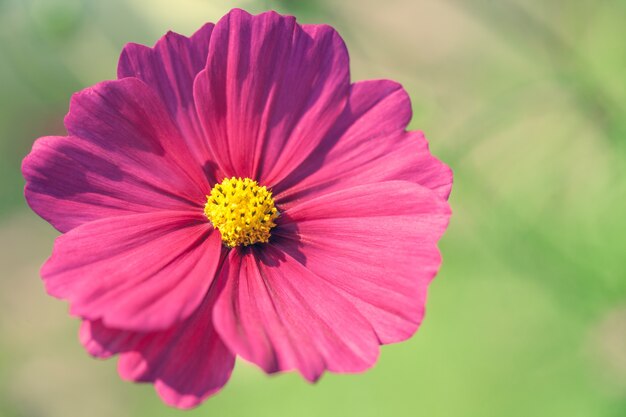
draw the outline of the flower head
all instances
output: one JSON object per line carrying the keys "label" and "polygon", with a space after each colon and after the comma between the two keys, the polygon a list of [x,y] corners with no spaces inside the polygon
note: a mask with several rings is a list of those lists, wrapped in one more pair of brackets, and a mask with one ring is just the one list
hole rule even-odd
{"label": "flower head", "polygon": [[296,370],[313,382],[325,371],[360,372],[374,365],[381,345],[410,338],[422,320],[427,287],[439,268],[440,256],[436,245],[451,216],[447,202],[452,179],[451,170],[431,155],[422,133],[405,130],[411,116],[410,99],[399,84],[384,80],[350,83],[348,54],[341,38],[329,25],[299,25],[294,18],[270,12],[256,16],[234,9],[215,25],[206,25],[189,38],[169,32],[151,48],[129,43],[121,54],[117,80],[103,82],[74,95],[65,122],[68,136],[38,138],[23,164],[28,205],[62,233],[41,273],[49,294],[69,301],[72,314],[82,319],[81,342],[96,357],[119,355],[119,372],[124,379],[153,383],[165,403],[183,408],[192,407],[222,388],[230,376],[237,355],[270,372]]}

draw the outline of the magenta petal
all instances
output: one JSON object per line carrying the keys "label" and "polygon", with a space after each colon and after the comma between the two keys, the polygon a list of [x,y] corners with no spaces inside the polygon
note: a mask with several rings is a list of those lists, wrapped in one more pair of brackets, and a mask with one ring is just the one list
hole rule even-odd
{"label": "magenta petal", "polygon": [[69,134],[91,142],[105,151],[115,151],[118,165],[127,161],[145,176],[169,189],[186,191],[191,198],[197,198],[198,194],[205,194],[209,188],[206,179],[206,174],[185,142],[162,101],[148,85],[136,78],[127,78],[119,80],[103,82],[74,95],[70,105],[70,111],[64,121]]}
{"label": "magenta petal", "polygon": [[405,129],[412,116],[410,100],[404,89],[397,83],[385,80],[359,82],[352,85],[349,101],[344,111],[332,129],[308,159],[291,175],[273,188],[279,202],[285,207],[298,199],[310,198],[352,186],[391,180],[401,180],[415,182],[433,190],[443,198],[447,198],[452,184],[452,173],[447,166],[430,154],[427,142],[421,132],[406,132]]}
{"label": "magenta petal", "polygon": [[322,25],[298,25],[293,17],[285,17],[272,12],[252,16],[241,10],[234,10],[217,23],[211,36],[207,66],[197,77],[194,88],[194,94],[200,118],[219,165],[227,176],[233,175],[254,178],[269,187],[288,175],[317,145],[344,108],[349,88],[349,61],[347,51],[341,38],[331,27]]}
{"label": "magenta petal", "polygon": [[25,197],[31,208],[60,231],[65,232],[83,223],[107,217],[159,210],[171,210],[200,209],[190,197],[176,189],[168,190],[162,189],[155,175],[148,173],[144,175],[140,166],[136,166],[124,156],[119,154],[114,150],[104,150],[88,141],[73,137],[44,137],[36,141],[30,154],[24,159],[22,170],[26,180]]}
{"label": "magenta petal", "polygon": [[181,210],[188,209],[201,210],[210,187],[203,169],[194,160],[162,103],[146,84],[136,79],[129,78],[119,81],[105,82],[74,95],[66,121],[71,137],[45,137],[36,141],[30,154],[23,160],[22,171],[27,182],[25,193],[29,205],[39,214],[63,232],[90,221],[117,215],[166,209]]}
{"label": "magenta petal", "polygon": [[70,301],[71,313],[89,319],[102,319],[106,325],[118,328],[144,331],[165,329],[189,316],[200,304],[211,284],[219,263],[222,247],[219,233],[213,230],[201,213],[194,215],[184,212],[158,212],[114,217],[86,223],[57,238],[52,256],[42,268],[41,273],[49,294]]}
{"label": "magenta petal", "polygon": [[373,326],[382,343],[398,342],[412,335],[422,320],[427,287],[439,268],[440,260],[437,242],[447,226],[450,214],[449,205],[432,190],[410,182],[392,181],[347,189],[310,200],[289,209],[281,216],[279,225],[276,229],[273,245],[302,262],[307,268],[350,300]]}
{"label": "magenta petal", "polygon": [[90,354],[99,357],[106,357],[119,353],[118,369],[122,378],[138,382],[153,382],[160,397],[169,405],[180,408],[191,408],[196,406],[208,397],[218,392],[229,379],[235,362],[235,357],[227,348],[216,333],[211,320],[212,296],[210,300],[205,300],[192,316],[164,331],[147,333],[137,333],[109,328],[103,325],[101,321],[84,321],[81,330],[80,338]]}
{"label": "magenta petal", "polygon": [[262,248],[231,252],[223,270],[227,282],[215,305],[214,314],[214,323],[218,332],[231,351],[258,365],[268,373],[296,369],[308,380],[316,381],[326,369],[337,372],[356,372],[365,370],[374,364],[378,355],[378,341],[369,323],[351,304],[328,284],[288,255],[268,245]]}
{"label": "magenta petal", "polygon": [[205,66],[208,53],[209,42],[214,25],[208,22],[190,38],[171,32],[167,33],[152,48],[132,43],[126,45],[120,57],[118,68],[118,78],[134,77],[139,78],[151,87],[159,96],[176,122],[184,139],[201,164],[205,163],[209,154],[207,142],[204,138],[201,126],[197,116],[193,95],[193,83],[196,76]]}

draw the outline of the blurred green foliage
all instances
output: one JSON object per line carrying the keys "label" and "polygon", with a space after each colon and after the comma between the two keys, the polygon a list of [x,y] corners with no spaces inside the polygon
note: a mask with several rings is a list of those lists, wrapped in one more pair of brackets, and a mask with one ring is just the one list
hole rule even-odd
{"label": "blurred green foliage", "polygon": [[431,290],[426,321],[416,336],[406,343],[384,347],[377,367],[362,375],[328,375],[311,387],[296,375],[268,376],[242,361],[225,390],[189,415],[244,416],[477,416],[617,417],[626,415],[626,288],[624,251],[626,240],[626,3],[620,0],[483,0],[305,1],[218,1],[114,0],[0,0],[0,264],[0,416],[158,416],[183,415],[162,405],[150,387],[125,383],[116,377],[113,360],[102,363],[88,358],[76,341],[77,322],[68,318],[63,304],[45,296],[36,271],[50,251],[54,231],[25,208],[19,165],[36,137],[64,133],[62,122],[72,92],[114,76],[117,56],[126,41],[152,45],[168,28],[189,35],[205,21],[215,21],[234,5],[256,13],[269,8],[296,15],[301,22],[333,24],[345,38],[351,53],[354,79],[391,78],[402,82],[412,96],[415,115],[411,127],[427,132],[433,152],[455,169],[455,185],[451,199],[454,217],[441,245],[445,263]]}

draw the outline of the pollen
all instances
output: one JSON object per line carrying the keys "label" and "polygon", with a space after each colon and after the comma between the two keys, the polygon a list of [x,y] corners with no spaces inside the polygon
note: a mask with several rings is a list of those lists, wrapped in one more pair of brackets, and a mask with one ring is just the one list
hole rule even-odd
{"label": "pollen", "polygon": [[270,230],[277,225],[273,222],[278,216],[278,212],[275,206],[271,191],[264,186],[260,186],[256,181],[246,178],[233,177],[224,179],[221,183],[214,186],[207,198],[207,202],[204,209],[204,213],[214,227],[220,231],[222,239],[225,245],[231,248],[242,245],[246,246],[258,243],[267,243],[271,235]]}

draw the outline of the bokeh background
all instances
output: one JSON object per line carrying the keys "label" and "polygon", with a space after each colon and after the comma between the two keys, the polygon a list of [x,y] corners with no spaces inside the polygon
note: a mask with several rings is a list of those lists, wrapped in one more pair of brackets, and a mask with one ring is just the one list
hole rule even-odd
{"label": "bokeh background", "polygon": [[[0,0],[0,417],[147,416],[426,416],[431,417],[626,416],[626,2],[619,0],[361,0],[345,1],[93,0]],[[73,92],[114,76],[118,54],[127,41],[151,45],[168,29],[189,35],[207,21],[215,21],[235,5],[256,13],[270,8],[295,15],[304,23],[331,23],[349,44],[353,79],[391,78],[401,82],[411,94],[415,113],[411,126],[426,131],[433,152],[456,171],[451,202],[455,215],[441,244],[444,266],[431,288],[426,319],[420,331],[407,343],[384,347],[376,368],[362,375],[327,375],[313,387],[296,375],[267,376],[250,364],[240,362],[224,391],[190,413],[164,407],[150,386],[129,384],[118,379],[114,362],[90,359],[77,341],[78,321],[68,317],[66,304],[46,296],[38,275],[39,266],[49,254],[56,232],[25,207],[19,164],[37,136],[64,133],[62,120]]]}

